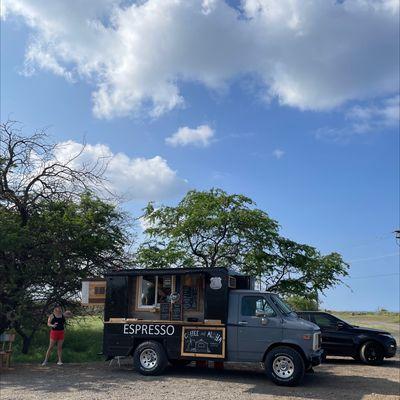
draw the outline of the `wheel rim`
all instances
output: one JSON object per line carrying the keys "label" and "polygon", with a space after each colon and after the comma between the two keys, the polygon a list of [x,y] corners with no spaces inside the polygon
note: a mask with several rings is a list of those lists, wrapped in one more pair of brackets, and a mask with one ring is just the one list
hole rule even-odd
{"label": "wheel rim", "polygon": [[152,349],[146,349],[141,352],[140,357],[140,363],[143,368],[148,369],[153,369],[157,364],[158,360],[157,353]]}
{"label": "wheel rim", "polygon": [[277,357],[276,357],[273,363],[273,370],[276,375],[280,378],[284,378],[285,379],[289,378],[293,375],[294,371],[294,364],[292,360],[289,357],[285,356],[279,356]]}
{"label": "wheel rim", "polygon": [[377,346],[369,345],[365,350],[365,357],[367,361],[377,361],[379,358],[379,350],[375,347]]}

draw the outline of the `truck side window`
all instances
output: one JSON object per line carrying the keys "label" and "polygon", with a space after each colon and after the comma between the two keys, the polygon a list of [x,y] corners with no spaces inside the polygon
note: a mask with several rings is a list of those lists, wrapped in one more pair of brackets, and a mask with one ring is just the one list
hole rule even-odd
{"label": "truck side window", "polygon": [[269,317],[276,316],[275,312],[267,302],[266,297],[258,296],[243,296],[241,304],[241,316],[256,316],[256,311],[262,312]]}

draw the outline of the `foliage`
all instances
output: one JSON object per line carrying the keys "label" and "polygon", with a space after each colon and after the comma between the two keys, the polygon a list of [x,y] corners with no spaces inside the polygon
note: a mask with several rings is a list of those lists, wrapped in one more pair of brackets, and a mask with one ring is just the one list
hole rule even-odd
{"label": "foliage", "polygon": [[291,307],[294,311],[318,311],[318,305],[316,300],[311,298],[308,298],[296,295],[292,295],[287,297],[286,296],[285,300]]}
{"label": "foliage", "polygon": [[279,235],[277,222],[270,218],[267,213],[256,208],[252,200],[242,195],[231,195],[219,189],[212,189],[208,191],[189,191],[176,207],[163,206],[156,209],[152,203],[148,204],[143,217],[148,227],[145,232],[146,240],[139,248],[136,261],[140,266],[150,267],[229,267],[258,277],[261,288],[287,295],[298,295],[309,298],[315,296],[316,291],[322,292],[326,289],[340,282],[340,277],[347,275],[348,266],[337,253],[322,255],[312,246],[297,243]]}
{"label": "foliage", "polygon": [[124,216],[113,206],[85,193],[79,202],[68,200],[42,204],[30,217],[26,225],[21,226],[18,213],[12,210],[0,209],[0,265],[2,288],[0,299],[4,312],[13,314],[13,327],[25,338],[32,337],[56,302],[70,307],[76,306],[82,279],[101,275],[111,268],[124,267],[127,262],[124,247],[127,242],[127,234],[124,228]]}
{"label": "foliage", "polygon": [[36,132],[29,136],[23,136],[15,122],[8,122],[0,126],[0,290],[0,332],[11,325],[22,336],[24,343],[23,351],[26,352],[35,333],[44,322],[55,303],[77,308],[81,279],[100,275],[112,268],[122,268],[128,264],[126,249],[128,242],[128,229],[126,216],[114,205],[101,200],[90,193],[89,188],[94,184],[98,186],[102,183],[101,172],[97,165],[77,165],[73,162],[79,154],[57,160],[57,145],[51,144],[44,132]]}
{"label": "foliage", "polygon": [[163,267],[171,266],[182,267],[214,267],[218,266],[235,267],[241,268],[245,262],[245,256],[253,248],[255,243],[264,243],[271,246],[277,234],[277,223],[264,212],[255,208],[252,200],[242,195],[230,195],[219,189],[212,189],[208,191],[189,191],[179,204],[175,207],[162,207],[156,210],[151,202],[147,207],[143,216],[149,226],[146,230],[149,239],[140,248],[138,254],[138,261],[141,265]]}

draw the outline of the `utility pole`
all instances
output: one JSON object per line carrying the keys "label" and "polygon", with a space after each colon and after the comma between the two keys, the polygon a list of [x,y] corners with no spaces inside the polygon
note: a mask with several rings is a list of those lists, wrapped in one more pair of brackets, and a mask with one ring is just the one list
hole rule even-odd
{"label": "utility pole", "polygon": [[393,232],[395,235],[396,241],[399,246],[400,246],[400,229],[398,229]]}

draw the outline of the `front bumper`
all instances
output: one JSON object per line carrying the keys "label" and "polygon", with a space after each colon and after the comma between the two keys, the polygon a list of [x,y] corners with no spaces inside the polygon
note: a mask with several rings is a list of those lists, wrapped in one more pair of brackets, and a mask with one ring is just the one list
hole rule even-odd
{"label": "front bumper", "polygon": [[321,364],[322,357],[324,350],[322,349],[320,349],[313,352],[309,355],[309,360],[311,365],[314,366]]}
{"label": "front bumper", "polygon": [[397,347],[396,341],[392,340],[394,341],[391,341],[385,345],[385,355],[383,355],[387,358],[390,358],[395,356],[396,355]]}

